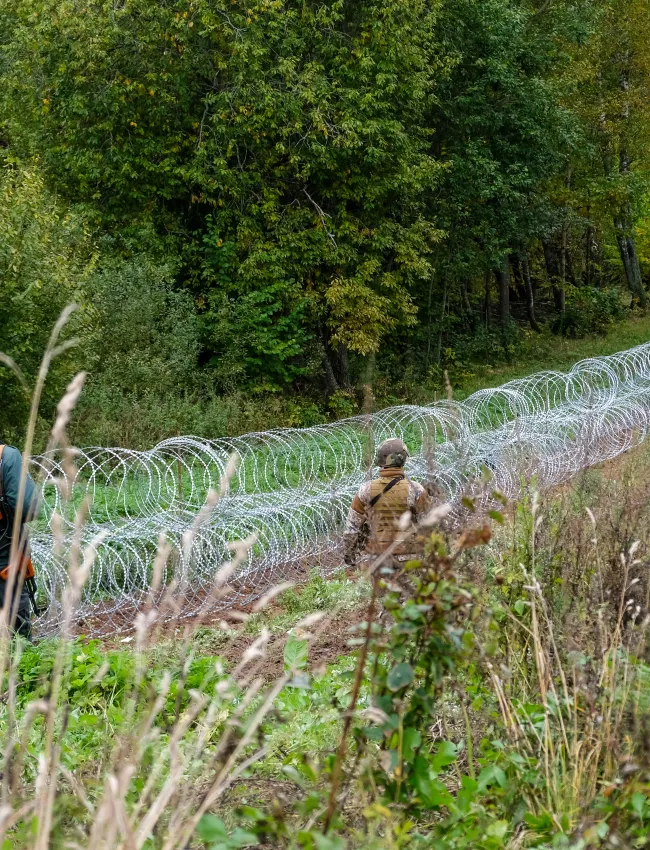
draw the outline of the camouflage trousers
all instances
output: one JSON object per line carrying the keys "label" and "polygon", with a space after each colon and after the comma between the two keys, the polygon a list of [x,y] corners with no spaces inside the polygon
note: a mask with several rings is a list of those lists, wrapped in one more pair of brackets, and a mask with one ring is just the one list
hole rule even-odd
{"label": "camouflage trousers", "polygon": [[[384,602],[386,596],[392,592],[398,592],[401,605],[412,595],[413,587],[409,573],[404,568],[406,562],[417,559],[417,555],[408,555],[389,556],[377,569],[376,575],[380,580],[380,588],[377,601],[378,618],[381,623],[386,622],[390,616],[390,612],[385,609]],[[366,556],[358,565],[363,569],[373,569],[377,556]]]}

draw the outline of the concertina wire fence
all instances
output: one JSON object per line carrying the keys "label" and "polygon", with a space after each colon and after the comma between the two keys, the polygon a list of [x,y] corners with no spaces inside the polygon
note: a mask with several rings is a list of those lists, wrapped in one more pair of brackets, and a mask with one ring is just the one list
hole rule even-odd
{"label": "concertina wire fence", "polygon": [[[231,439],[207,440],[189,436],[167,439],[147,452],[93,447],[77,453],[75,478],[67,481],[69,498],[63,501],[60,481],[66,477],[62,454],[56,451],[33,459],[31,472],[43,490],[44,514],[32,532],[32,553],[44,611],[37,622],[40,634],[54,633],[60,623],[69,552],[75,538],[74,513],[87,496],[91,507],[79,538],[83,549],[103,531],[77,617],[78,629],[91,636],[131,630],[138,612],[151,595],[153,564],[162,532],[172,547],[161,577],[166,600],[159,612],[162,618],[193,616],[199,611],[249,603],[277,582],[311,569],[332,570],[341,564],[340,539],[350,502],[359,485],[373,473],[374,448],[387,437],[402,437],[411,450],[406,473],[435,489],[437,499],[455,504],[458,512],[462,495],[479,497],[495,490],[512,499],[533,476],[540,489],[566,481],[583,468],[613,458],[644,440],[650,421],[650,343],[611,356],[580,361],[567,373],[547,371],[477,392],[463,402],[441,401],[425,406],[400,406],[315,427],[258,432]],[[218,569],[233,558],[229,543],[253,536],[257,538],[232,576],[227,597],[216,599],[212,591]],[[218,490],[232,455],[238,462],[226,492],[198,528],[195,522],[210,489]],[[63,524],[63,544],[54,545],[50,522],[55,511]],[[184,535],[195,525],[191,546],[183,545]],[[485,468],[491,472],[489,487],[485,486]]]}

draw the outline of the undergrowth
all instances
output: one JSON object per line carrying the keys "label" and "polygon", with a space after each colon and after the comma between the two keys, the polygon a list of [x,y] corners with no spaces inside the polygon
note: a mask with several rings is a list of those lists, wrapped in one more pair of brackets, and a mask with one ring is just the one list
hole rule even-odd
{"label": "undergrowth", "polygon": [[[340,391],[323,404],[321,392],[316,396],[292,391],[290,395],[274,393],[234,393],[222,396],[211,393],[189,393],[185,391],[185,379],[179,379],[173,390],[143,391],[136,398],[128,389],[135,379],[129,372],[118,379],[126,386],[115,390],[111,377],[125,370],[105,367],[72,420],[72,437],[77,445],[125,446],[146,450],[165,438],[187,433],[209,438],[219,435],[233,436],[280,427],[309,427],[362,412],[363,400],[360,392]],[[545,369],[566,370],[582,358],[611,354],[647,342],[650,323],[648,316],[642,314],[615,322],[606,333],[588,335],[578,339],[566,338],[547,331],[540,335],[521,329],[516,349],[507,363],[503,356],[492,357],[501,348],[492,338],[478,354],[452,349],[446,350],[443,364],[449,375],[457,398],[463,398],[480,389],[493,386]],[[441,399],[445,394],[443,368],[433,369],[426,379],[401,368],[378,378],[373,389],[377,409],[400,403],[430,404],[436,394]],[[46,427],[41,423],[41,442],[45,441]],[[184,387],[182,392],[175,391],[176,386]]]}
{"label": "undergrowth", "polygon": [[[399,580],[383,569],[359,579],[313,577],[304,586],[283,592],[265,609],[213,627],[186,627],[172,638],[141,622],[134,642],[115,648],[82,638],[7,645],[1,712],[4,847],[209,847],[223,849],[266,846],[323,850],[387,848],[573,848],[650,846],[649,652],[647,643],[650,476],[647,471],[648,450],[642,447],[627,457],[581,475],[572,486],[539,499],[534,493],[497,515],[492,530],[477,519],[461,534],[426,533],[422,555]],[[349,654],[313,666],[309,650],[335,621],[350,617]],[[265,675],[265,657],[276,642],[283,644],[284,670],[277,682]],[[227,647],[245,636],[249,647],[233,658]]]}

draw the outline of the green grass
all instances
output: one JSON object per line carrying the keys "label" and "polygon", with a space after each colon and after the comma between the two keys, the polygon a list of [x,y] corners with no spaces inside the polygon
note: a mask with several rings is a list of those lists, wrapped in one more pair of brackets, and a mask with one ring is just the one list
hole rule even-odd
{"label": "green grass", "polygon": [[[182,669],[186,671],[182,708],[187,705],[191,688],[206,691],[222,678],[230,665],[219,655],[233,637],[244,635],[252,642],[265,627],[279,641],[305,616],[318,611],[346,613],[356,610],[368,602],[371,584],[364,578],[349,580],[343,574],[328,580],[315,573],[305,585],[287,590],[263,611],[252,615],[239,631],[205,626],[193,634],[189,658],[177,636],[172,635],[144,651],[144,686],[157,688],[166,670],[172,672],[173,682],[167,701],[166,714],[170,718],[174,713]],[[69,695],[70,721],[64,758],[65,767],[82,775],[91,772],[96,758],[108,756],[111,725],[122,720],[130,684],[135,674],[136,656],[131,647],[105,649],[100,641],[77,638],[70,647]],[[306,687],[287,686],[278,697],[277,708],[284,718],[281,724],[272,719],[267,725],[268,757],[253,772],[266,778],[285,779],[287,765],[299,764],[305,754],[332,751],[339,733],[341,712],[348,704],[355,658],[347,655],[333,662]],[[58,642],[52,638],[25,648],[21,659],[17,701],[22,710],[29,701],[47,695]],[[105,663],[108,668],[99,682],[96,677]],[[0,734],[4,731],[4,715],[0,710]]]}
{"label": "green grass", "polygon": [[264,626],[273,634],[287,631],[306,615],[316,611],[330,611],[336,609],[343,613],[353,611],[369,600],[371,589],[370,583],[364,576],[352,581],[343,576],[326,579],[317,573],[313,573],[307,583],[297,588],[292,588],[278,597],[280,610],[265,610],[251,616],[248,620],[244,630],[246,634],[257,634]]}
{"label": "green grass", "polygon": [[512,380],[545,370],[567,371],[577,362],[583,359],[610,355],[650,341],[650,314],[644,314],[616,323],[606,335],[593,335],[575,339],[560,337],[547,331],[540,334],[527,331],[520,351],[512,363],[498,366],[471,366],[472,374],[458,380],[454,388],[454,398],[463,399],[480,389],[498,386]]}

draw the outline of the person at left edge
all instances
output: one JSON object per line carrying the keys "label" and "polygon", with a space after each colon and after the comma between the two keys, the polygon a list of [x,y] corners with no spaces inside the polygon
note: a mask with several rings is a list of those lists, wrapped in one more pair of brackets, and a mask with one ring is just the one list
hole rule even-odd
{"label": "person at left edge", "polygon": [[[12,535],[21,474],[22,456],[18,449],[7,445],[0,445],[0,608],[4,605],[12,540]],[[17,562],[21,564],[25,571],[25,580],[21,583],[14,578],[14,593],[18,592],[18,586],[21,585],[16,617],[13,626],[13,631],[31,641],[31,622],[35,599],[33,574],[27,535],[23,525],[36,517],[40,506],[40,498],[31,476],[27,476],[19,530],[21,550]]]}

